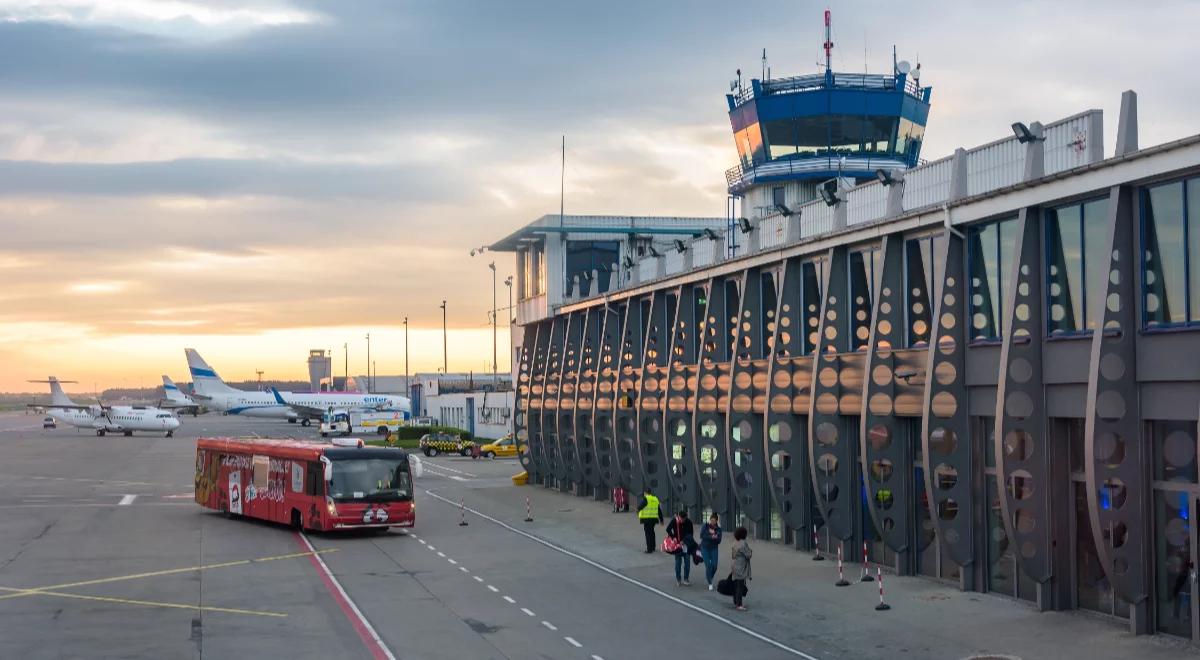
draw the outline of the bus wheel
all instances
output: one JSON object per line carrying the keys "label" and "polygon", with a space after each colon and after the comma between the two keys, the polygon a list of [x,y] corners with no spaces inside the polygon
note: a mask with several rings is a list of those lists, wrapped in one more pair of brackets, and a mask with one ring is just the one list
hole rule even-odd
{"label": "bus wheel", "polygon": [[390,432],[389,428],[385,426],[380,426],[377,431],[377,434],[381,436],[387,436]]}
{"label": "bus wheel", "polygon": [[292,424],[296,423],[296,420],[292,418],[288,418],[287,421],[287,423]]}
{"label": "bus wheel", "polygon": [[302,427],[306,427],[310,426],[310,420],[306,418],[300,421],[300,423]]}
{"label": "bus wheel", "polygon": [[324,432],[321,432],[320,434],[322,438],[328,437],[328,433]]}
{"label": "bus wheel", "polygon": [[302,516],[299,510],[295,509],[292,509],[291,514],[291,524],[292,528],[298,531],[303,531],[303,527]]}

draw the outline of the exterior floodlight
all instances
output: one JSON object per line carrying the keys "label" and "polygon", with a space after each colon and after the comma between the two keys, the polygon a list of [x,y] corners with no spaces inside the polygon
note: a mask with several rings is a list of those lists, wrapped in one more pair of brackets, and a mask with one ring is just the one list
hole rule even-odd
{"label": "exterior floodlight", "polygon": [[679,239],[675,239],[674,244],[677,252],[682,253],[686,251],[687,247],[683,240]]}
{"label": "exterior floodlight", "polygon": [[775,210],[781,215],[785,217],[789,217],[793,215],[793,211],[789,209],[786,205],[782,204],[775,204]]}
{"label": "exterior floodlight", "polygon": [[740,217],[742,218],[738,218],[738,223],[741,233],[750,233],[753,228],[749,219],[744,217]]}
{"label": "exterior floodlight", "polygon": [[654,257],[660,257],[661,255],[652,244],[648,248],[649,254]]}
{"label": "exterior floodlight", "polygon": [[830,180],[818,187],[818,189],[821,199],[830,207],[837,205],[841,200],[837,194],[836,187],[837,185],[836,180]]}
{"label": "exterior floodlight", "polygon": [[623,259],[623,264],[626,269],[632,269],[635,264],[631,256],[627,255]]}
{"label": "exterior floodlight", "polygon": [[708,228],[703,228],[703,235],[708,239],[714,241],[718,239],[718,235],[712,229]]}
{"label": "exterior floodlight", "polygon": [[1040,141],[1044,141],[1045,138],[1034,135],[1027,125],[1021,122],[1014,122],[1011,126],[1012,129],[1019,142],[1023,144],[1026,143]]}
{"label": "exterior floodlight", "polygon": [[875,169],[875,175],[878,181],[884,186],[890,186],[900,180],[900,178],[896,176],[890,171],[882,169]]}

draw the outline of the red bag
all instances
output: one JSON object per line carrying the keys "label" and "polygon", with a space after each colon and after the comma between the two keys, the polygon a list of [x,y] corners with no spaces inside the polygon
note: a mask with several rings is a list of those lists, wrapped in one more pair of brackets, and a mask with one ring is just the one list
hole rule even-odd
{"label": "red bag", "polygon": [[673,537],[668,536],[663,539],[662,546],[662,551],[665,553],[674,555],[680,552],[681,548],[681,543]]}

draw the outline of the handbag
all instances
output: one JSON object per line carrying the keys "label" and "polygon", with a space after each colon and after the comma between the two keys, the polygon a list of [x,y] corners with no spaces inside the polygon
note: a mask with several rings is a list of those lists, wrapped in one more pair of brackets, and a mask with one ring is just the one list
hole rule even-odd
{"label": "handbag", "polygon": [[673,537],[668,536],[663,539],[662,546],[662,551],[665,553],[674,555],[680,552],[681,548],[681,543]]}
{"label": "handbag", "polygon": [[732,596],[734,592],[734,583],[732,579],[732,572],[728,577],[719,581],[716,587],[716,591],[722,595],[727,596]]}
{"label": "handbag", "polygon": [[698,547],[694,548],[691,554],[692,556],[693,564],[696,565],[703,563],[703,557],[700,552]]}

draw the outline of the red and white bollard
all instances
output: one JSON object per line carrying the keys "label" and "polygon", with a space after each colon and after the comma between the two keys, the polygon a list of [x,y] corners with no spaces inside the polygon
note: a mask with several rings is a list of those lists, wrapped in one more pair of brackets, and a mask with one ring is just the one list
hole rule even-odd
{"label": "red and white bollard", "polygon": [[861,582],[869,582],[875,580],[870,574],[870,565],[868,557],[868,544],[865,540],[863,543],[863,557],[861,574],[860,579]]}
{"label": "red and white bollard", "polygon": [[879,603],[874,609],[878,611],[882,611],[891,609],[889,605],[884,602],[884,591],[881,570],[878,566],[876,567],[877,573],[877,580],[879,588]]}
{"label": "red and white bollard", "polygon": [[533,518],[531,512],[531,504],[530,499],[527,495],[526,500],[526,506],[527,514],[525,518],[525,522],[532,522]]}
{"label": "red and white bollard", "polygon": [[844,578],[843,565],[843,544],[839,541],[837,561],[838,572],[839,578],[835,585],[841,587],[848,586],[850,583]]}
{"label": "red and white bollard", "polygon": [[468,523],[465,517],[465,505],[464,500],[460,497],[460,508],[461,518],[459,526],[468,526]]}
{"label": "red and white bollard", "polygon": [[813,524],[813,543],[815,550],[815,554],[811,559],[815,561],[822,561],[826,559],[822,556],[819,541],[817,526]]}

